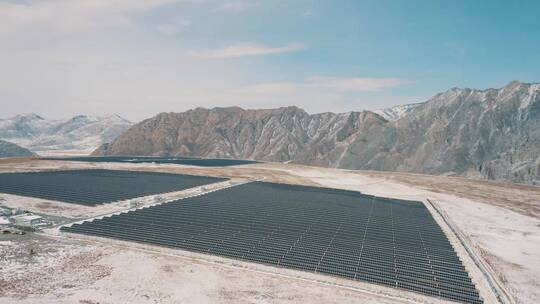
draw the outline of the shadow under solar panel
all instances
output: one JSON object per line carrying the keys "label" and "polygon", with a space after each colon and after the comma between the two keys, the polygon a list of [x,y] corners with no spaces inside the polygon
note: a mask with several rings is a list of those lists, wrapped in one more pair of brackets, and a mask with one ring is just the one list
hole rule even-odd
{"label": "shadow under solar panel", "polygon": [[177,191],[212,183],[227,180],[221,178],[152,172],[92,169],[93,170],[76,170],[18,173],[0,173],[0,193],[5,193],[85,205],[91,206],[106,203],[162,193]]}
{"label": "shadow under solar panel", "polygon": [[445,235],[424,205],[420,202],[375,197],[351,191],[254,182],[199,196],[172,202],[61,228],[63,231],[149,243],[219,255],[273,265],[327,274],[399,288],[466,303],[482,303],[479,295],[462,264]]}

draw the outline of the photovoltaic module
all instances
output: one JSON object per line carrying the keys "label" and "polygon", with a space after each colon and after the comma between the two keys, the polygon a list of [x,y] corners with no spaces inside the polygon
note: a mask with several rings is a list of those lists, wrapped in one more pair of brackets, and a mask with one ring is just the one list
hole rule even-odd
{"label": "photovoltaic module", "polygon": [[389,199],[362,194],[358,192],[257,182],[253,182],[199,196],[154,206],[61,228],[62,231],[148,243],[290,268],[332,275],[404,289],[442,298],[467,303],[482,303],[478,293],[452,246],[425,206],[421,202]]}
{"label": "photovoltaic module", "polygon": [[225,180],[220,178],[151,172],[91,169],[93,170],[75,170],[19,173],[0,173],[0,193],[5,193],[92,206],[100,204],[168,192],[177,191]]}

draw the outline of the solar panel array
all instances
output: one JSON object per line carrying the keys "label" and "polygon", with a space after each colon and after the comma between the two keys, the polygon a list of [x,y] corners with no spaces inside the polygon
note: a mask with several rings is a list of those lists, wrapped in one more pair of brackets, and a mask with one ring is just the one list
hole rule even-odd
{"label": "solar panel array", "polygon": [[188,165],[206,167],[217,167],[241,165],[256,163],[259,163],[256,161],[248,160],[226,159],[209,159],[185,157],[160,157],[138,156],[105,156],[101,157],[85,156],[83,157],[74,157],[52,158],[40,158],[44,160],[59,160],[72,161],[95,162],[108,162],[131,163],[148,163],[171,164]]}
{"label": "solar panel array", "polygon": [[63,231],[149,243],[280,266],[333,275],[405,289],[443,298],[468,303],[483,303],[466,271],[445,235],[422,203],[369,196],[357,192],[284,185],[259,182],[255,182],[222,190],[201,196],[185,199],[62,228]]}
{"label": "solar panel array", "polygon": [[51,171],[43,172],[11,173],[0,173],[0,193],[4,193],[45,199],[92,206],[103,203],[111,202],[167,192],[178,191],[194,187],[225,180],[220,178],[174,174],[152,172],[130,171],[93,169],[88,170]]}

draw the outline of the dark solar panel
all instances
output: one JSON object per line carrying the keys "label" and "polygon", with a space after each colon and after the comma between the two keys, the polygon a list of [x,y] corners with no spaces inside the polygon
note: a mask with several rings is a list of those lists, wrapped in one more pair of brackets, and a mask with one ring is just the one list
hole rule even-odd
{"label": "dark solar panel", "polygon": [[150,243],[309,271],[323,273],[405,289],[447,299],[469,303],[483,303],[461,262],[441,229],[421,202],[388,199],[364,195],[358,192],[254,182],[203,195],[79,224],[60,229],[64,231]]}
{"label": "dark solar panel", "polygon": [[220,178],[163,173],[134,171],[104,170],[78,170],[18,173],[0,173],[0,193],[6,193],[85,205],[94,205],[144,196],[181,190],[225,180]]}
{"label": "dark solar panel", "polygon": [[83,157],[75,157],[53,158],[40,158],[46,160],[82,161],[85,162],[107,162],[130,163],[148,163],[171,164],[189,165],[207,167],[214,167],[231,166],[258,163],[257,161],[248,160],[226,159],[209,159],[186,157],[161,157],[139,156],[106,156],[100,157],[87,156]]}

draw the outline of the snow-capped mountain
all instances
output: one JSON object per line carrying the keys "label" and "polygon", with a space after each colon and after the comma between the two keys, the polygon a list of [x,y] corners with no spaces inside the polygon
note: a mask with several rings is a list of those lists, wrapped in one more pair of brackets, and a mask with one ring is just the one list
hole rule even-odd
{"label": "snow-capped mountain", "polygon": [[411,104],[399,105],[388,108],[371,111],[381,116],[387,120],[390,121],[395,121],[405,116],[409,113],[415,108],[422,104],[423,103],[415,103]]}
{"label": "snow-capped mountain", "polygon": [[48,120],[38,115],[30,114],[18,115],[8,119],[0,119],[0,138],[11,142],[36,152],[59,151],[72,151],[89,152],[104,143],[110,142],[130,127],[132,123],[125,119],[117,115],[98,116],[82,115],[76,116],[66,120]]}

